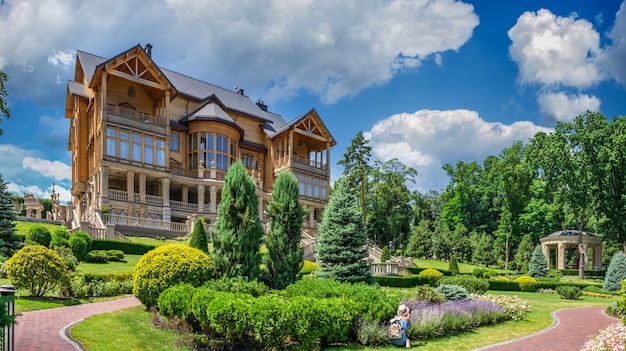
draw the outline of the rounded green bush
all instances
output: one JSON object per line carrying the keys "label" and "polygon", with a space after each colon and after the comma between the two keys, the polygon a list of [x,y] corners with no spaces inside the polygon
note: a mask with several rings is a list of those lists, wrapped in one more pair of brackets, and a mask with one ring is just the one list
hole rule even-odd
{"label": "rounded green bush", "polygon": [[71,235],[70,239],[71,241],[71,237],[79,237],[83,239],[86,243],[87,245],[86,249],[88,253],[90,251],[92,250],[93,240],[90,235],[86,232],[82,231],[76,231]]}
{"label": "rounded green bush", "polygon": [[68,278],[66,265],[56,253],[42,245],[29,245],[16,252],[6,263],[5,267],[9,278],[11,282],[16,288],[21,289],[28,290],[32,296],[42,296],[48,292],[67,282]]}
{"label": "rounded green bush", "polygon": [[42,245],[49,248],[52,237],[49,231],[46,227],[39,225],[35,225],[29,229],[26,235],[26,243],[32,245]]}
{"label": "rounded green bush", "polygon": [[535,278],[528,276],[521,276],[514,280],[519,284],[521,290],[527,292],[532,292],[536,290],[537,288],[537,281]]}
{"label": "rounded green bush", "polygon": [[434,286],[436,286],[440,278],[443,277],[443,273],[437,270],[432,268],[429,268],[422,271],[418,274],[418,276],[427,277],[429,281],[429,285]]}
{"label": "rounded green bush", "polygon": [[472,275],[464,276],[458,276],[453,277],[444,277],[440,279],[440,284],[458,285],[465,288],[469,293],[480,294],[484,294],[489,288],[489,284],[487,280],[483,279],[479,279]]}
{"label": "rounded green bush", "polygon": [[70,245],[69,240],[63,237],[53,234],[50,243],[49,248],[53,249],[57,247],[63,247],[70,248]]}
{"label": "rounded green bush", "polygon": [[577,300],[579,300],[578,299],[582,293],[581,291],[578,287],[565,285],[566,286],[559,286],[556,288],[556,292],[560,295],[562,299]]}
{"label": "rounded green bush", "polygon": [[444,296],[445,301],[465,300],[469,299],[469,295],[466,289],[463,287],[456,285],[443,284],[436,288],[435,291],[440,294]]}
{"label": "rounded green bush", "polygon": [[52,233],[52,237],[56,236],[64,239],[69,240],[70,236],[70,234],[66,228],[56,228]]}
{"label": "rounded green bush", "polygon": [[191,285],[183,283],[165,289],[158,297],[158,306],[160,314],[169,318],[174,316],[183,319],[188,319],[192,314],[192,300],[197,288]]}
{"label": "rounded green bush", "polygon": [[182,283],[187,283],[193,286],[200,286],[211,277],[212,269],[211,263],[208,255],[197,249],[180,244],[172,244],[159,247],[145,254],[139,261],[135,267],[133,274],[133,294],[147,307],[155,306],[159,295],[162,291],[171,286]]}
{"label": "rounded green bush", "polygon": [[83,237],[79,236],[72,235],[69,241],[70,247],[76,258],[80,261],[84,261],[87,259],[88,249],[87,250],[88,245],[86,241],[85,241]]}

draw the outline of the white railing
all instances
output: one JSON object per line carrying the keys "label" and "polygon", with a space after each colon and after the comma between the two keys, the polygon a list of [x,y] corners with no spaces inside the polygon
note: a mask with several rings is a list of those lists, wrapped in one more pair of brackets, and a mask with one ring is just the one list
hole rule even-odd
{"label": "white railing", "polygon": [[97,239],[106,239],[106,229],[101,228],[89,227],[89,234],[92,238]]}
{"label": "white railing", "polygon": [[185,223],[167,222],[142,218],[130,217],[111,215],[107,214],[102,216],[105,223],[110,223],[118,225],[136,227],[151,229],[174,231],[178,232],[187,233],[188,231],[187,225]]}
{"label": "white railing", "polygon": [[146,203],[152,205],[162,206],[163,204],[163,197],[151,195],[146,195]]}
{"label": "white railing", "polygon": [[370,267],[372,275],[399,275],[406,276],[412,274],[408,270],[402,267],[395,263],[387,262],[382,262],[380,263],[372,263]]}
{"label": "white railing", "polygon": [[127,201],[128,199],[128,195],[127,191],[115,190],[110,189],[109,192],[109,198],[116,200]]}
{"label": "white railing", "polygon": [[315,250],[315,243],[314,241],[303,245],[303,254],[306,255],[313,253]]}
{"label": "white railing", "polygon": [[198,208],[198,204],[181,202],[177,201],[170,200],[170,205],[172,210],[178,211],[189,212],[197,212]]}
{"label": "white railing", "polygon": [[134,193],[133,196],[133,201],[136,202],[140,202],[140,194],[138,193]]}
{"label": "white railing", "polygon": [[80,228],[80,220],[77,213],[76,208],[73,208],[72,211],[72,228],[70,229]]}

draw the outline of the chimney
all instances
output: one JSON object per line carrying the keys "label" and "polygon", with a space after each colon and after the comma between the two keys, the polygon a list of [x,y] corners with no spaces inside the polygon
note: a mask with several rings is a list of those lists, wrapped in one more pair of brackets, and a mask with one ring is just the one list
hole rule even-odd
{"label": "chimney", "polygon": [[256,103],[259,108],[264,111],[267,111],[268,106],[266,105],[265,105],[263,101],[258,100]]}
{"label": "chimney", "polygon": [[244,96],[245,96],[244,93],[244,89],[239,89],[237,92],[237,94]]}
{"label": "chimney", "polygon": [[149,43],[147,43],[144,49],[144,50],[148,56],[149,57],[151,58],[152,48],[153,46]]}

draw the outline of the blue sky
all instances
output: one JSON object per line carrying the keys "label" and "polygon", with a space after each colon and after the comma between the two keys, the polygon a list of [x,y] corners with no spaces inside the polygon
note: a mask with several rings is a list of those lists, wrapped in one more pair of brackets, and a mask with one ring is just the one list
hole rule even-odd
{"label": "blue sky", "polygon": [[54,182],[63,200],[69,200],[71,158],[67,148],[69,122],[64,116],[66,81],[73,79],[76,49],[109,58],[137,44],[153,44],[153,60],[161,66],[228,88],[238,85],[253,101],[262,100],[275,112],[290,120],[315,107],[338,143],[331,152],[333,180],[339,176],[343,168],[335,166],[358,131],[363,131],[373,147],[373,158],[383,160],[395,157],[418,170],[417,191],[440,190],[449,182],[440,166],[460,160],[481,162],[487,155],[497,155],[516,140],[527,140],[539,131],[550,131],[558,120],[568,121],[587,110],[598,111],[608,117],[626,115],[626,5],[620,1],[419,1],[252,1],[136,0],[120,1],[98,0],[1,0],[0,5],[0,66],[9,76],[7,87],[12,117],[0,124],[5,133],[0,138],[0,172],[16,194],[33,193],[39,197],[48,197]]}

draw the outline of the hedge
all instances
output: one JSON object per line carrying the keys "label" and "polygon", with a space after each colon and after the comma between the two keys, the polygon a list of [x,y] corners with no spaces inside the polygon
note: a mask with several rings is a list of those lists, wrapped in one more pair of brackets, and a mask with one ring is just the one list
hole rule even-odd
{"label": "hedge", "polygon": [[376,283],[377,283],[381,286],[392,287],[414,287],[420,285],[428,285],[429,281],[428,277],[426,277],[415,275],[410,276],[375,276],[373,277]]}
{"label": "hedge", "polygon": [[[605,270],[585,270],[584,272],[584,276],[587,277],[604,277],[606,272]],[[579,272],[578,269],[562,269],[558,271],[562,271],[563,275],[570,276],[577,276]]]}
{"label": "hedge", "polygon": [[142,255],[156,248],[156,246],[132,242],[112,240],[94,239],[92,246],[92,250],[119,250],[127,254]]}
{"label": "hedge", "polygon": [[502,291],[521,291],[521,289],[518,283],[513,281],[504,280],[490,279],[489,281],[488,279],[489,285],[489,290]]}
{"label": "hedge", "polygon": [[[403,267],[405,268],[410,272],[413,274],[417,275],[418,274],[422,271],[429,268],[415,267]],[[437,269],[439,271],[445,276],[452,276],[452,274],[451,272],[447,270]]]}
{"label": "hedge", "polygon": [[[559,286],[573,286],[583,288],[590,286],[594,286],[601,287],[598,283],[585,283],[563,282],[537,282],[536,287],[538,289],[551,289],[555,290]],[[493,280],[489,280],[489,290],[502,291],[521,291],[518,283],[511,281],[497,280],[491,279]]]}

